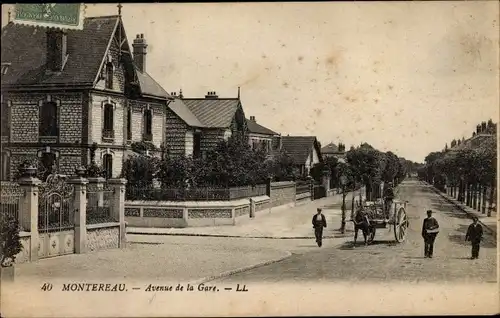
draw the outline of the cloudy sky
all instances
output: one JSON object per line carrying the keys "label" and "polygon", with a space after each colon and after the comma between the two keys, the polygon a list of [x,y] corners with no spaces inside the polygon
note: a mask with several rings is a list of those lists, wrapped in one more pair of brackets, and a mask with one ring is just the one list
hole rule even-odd
{"label": "cloudy sky", "polygon": [[[143,33],[148,42],[148,72],[170,92],[182,89],[185,96],[200,97],[210,90],[222,97],[237,97],[237,87],[241,86],[242,103],[247,116],[254,115],[259,123],[285,135],[316,135],[322,144],[341,141],[349,146],[367,142],[381,150],[390,150],[411,160],[420,161],[431,151],[439,150],[454,138],[469,137],[478,122],[492,118],[497,122],[499,115],[499,54],[498,50],[499,6],[496,1],[476,2],[315,3],[177,4],[123,4],[123,19],[130,42],[136,33]],[[117,13],[116,4],[87,4],[86,16],[111,15]]]}

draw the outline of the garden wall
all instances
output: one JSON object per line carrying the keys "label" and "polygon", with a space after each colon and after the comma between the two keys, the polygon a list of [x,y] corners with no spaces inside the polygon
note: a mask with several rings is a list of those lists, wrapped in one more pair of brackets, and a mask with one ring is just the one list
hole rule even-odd
{"label": "garden wall", "polygon": [[110,223],[103,223],[99,224],[87,225],[87,238],[86,243],[87,251],[91,252],[106,249],[119,248],[120,236],[120,224],[117,222],[112,222]]}
{"label": "garden wall", "polygon": [[250,217],[251,211],[254,216],[256,212],[263,212],[269,209],[269,197],[265,196],[261,196],[248,199],[243,199],[227,201],[214,201],[200,202],[196,201],[180,202],[158,201],[125,201],[125,219],[128,226],[137,227],[181,228],[186,227],[196,227],[226,225],[234,225],[240,220]]}
{"label": "garden wall", "polygon": [[291,204],[295,204],[296,198],[296,187],[295,182],[291,181],[285,181],[283,182],[272,182],[270,188],[271,186],[270,197],[270,208],[285,205]]}

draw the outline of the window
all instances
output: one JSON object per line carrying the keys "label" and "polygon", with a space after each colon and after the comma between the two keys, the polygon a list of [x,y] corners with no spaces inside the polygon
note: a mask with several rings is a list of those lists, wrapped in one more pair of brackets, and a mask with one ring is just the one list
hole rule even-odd
{"label": "window", "polygon": [[52,136],[56,137],[58,135],[58,131],[57,122],[58,122],[57,105],[55,102],[44,102],[41,107],[40,112],[39,135],[42,136]]}
{"label": "window", "polygon": [[10,179],[10,157],[8,153],[6,152],[2,152],[1,159],[1,172],[0,179],[3,181],[9,181]]}
{"label": "window", "polygon": [[147,141],[152,141],[152,110],[150,109],[146,109],[144,112],[144,140]]}
{"label": "window", "polygon": [[106,89],[113,89],[113,84],[114,68],[112,62],[108,62],[106,65],[106,66],[105,85]]}
{"label": "window", "polygon": [[105,104],[104,107],[104,113],[103,134],[103,138],[110,138],[110,139],[114,138],[114,106],[111,104]]}
{"label": "window", "polygon": [[1,105],[1,136],[8,136],[9,134],[9,110],[10,110],[7,103],[6,102],[2,102]]}
{"label": "window", "polygon": [[43,180],[47,180],[45,179],[51,174],[55,173],[56,169],[56,156],[54,153],[46,152],[47,153],[43,153],[40,159],[41,167],[41,172]]}
{"label": "window", "polygon": [[200,132],[196,132],[195,134],[194,132],[193,145],[193,157],[195,158],[199,158],[201,154],[201,134]]}
{"label": "window", "polygon": [[127,140],[131,140],[132,138],[132,112],[131,107],[128,107],[127,112]]}
{"label": "window", "polygon": [[111,154],[105,154],[103,157],[103,168],[105,171],[106,180],[107,179],[112,178],[112,169],[113,159]]}

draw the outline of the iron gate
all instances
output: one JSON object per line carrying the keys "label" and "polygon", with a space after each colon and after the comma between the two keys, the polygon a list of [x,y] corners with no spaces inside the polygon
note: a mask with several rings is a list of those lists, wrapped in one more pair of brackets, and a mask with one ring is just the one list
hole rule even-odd
{"label": "iron gate", "polygon": [[40,186],[38,213],[39,246],[38,253],[40,258],[50,257],[74,253],[74,212],[73,203],[74,187],[66,182],[66,177],[59,175],[50,175],[45,183]]}

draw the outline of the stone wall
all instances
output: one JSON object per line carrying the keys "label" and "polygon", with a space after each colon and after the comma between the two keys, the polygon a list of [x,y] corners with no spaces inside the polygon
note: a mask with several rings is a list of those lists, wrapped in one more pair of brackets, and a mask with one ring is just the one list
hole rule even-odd
{"label": "stone wall", "polygon": [[22,248],[21,253],[17,254],[15,262],[16,264],[25,263],[30,261],[30,250],[29,248],[30,244],[31,236],[29,232],[20,232],[20,233]]}
{"label": "stone wall", "polygon": [[286,181],[284,182],[275,182],[271,183],[270,207],[275,207],[288,204],[295,204],[296,196],[296,189],[295,182],[290,182]]}
{"label": "stone wall", "polygon": [[92,252],[105,249],[115,248],[119,248],[119,237],[120,235],[119,224],[114,224],[110,223],[110,224],[87,225],[87,238],[86,243],[87,251]]}

